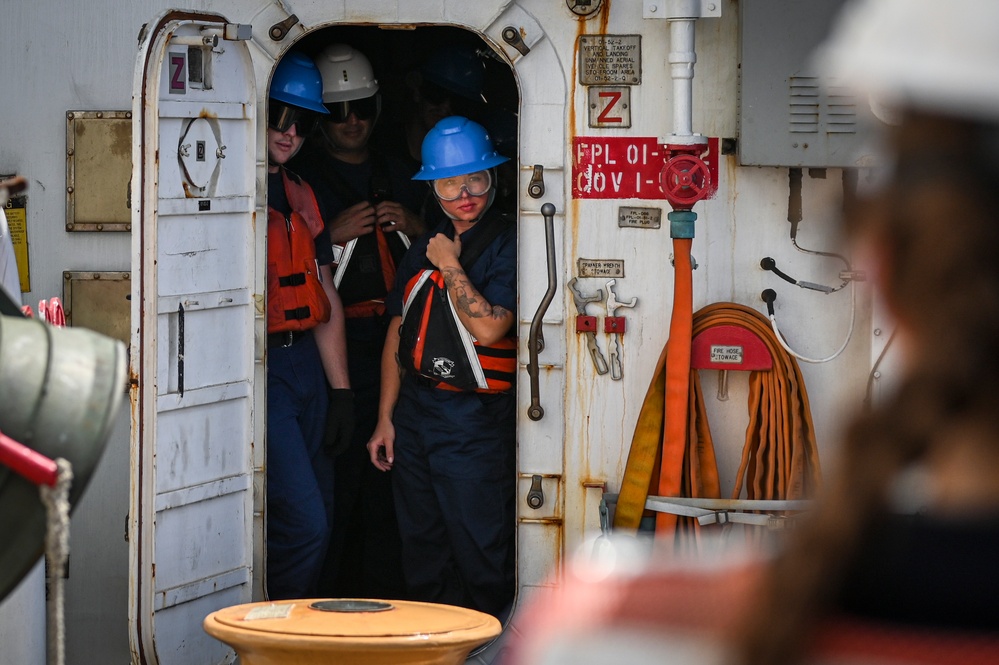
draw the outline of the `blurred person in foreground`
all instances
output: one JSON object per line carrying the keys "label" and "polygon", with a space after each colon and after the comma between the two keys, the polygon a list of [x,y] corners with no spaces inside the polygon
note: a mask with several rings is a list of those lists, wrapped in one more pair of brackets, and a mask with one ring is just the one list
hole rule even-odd
{"label": "blurred person in foreground", "polygon": [[903,357],[903,376],[893,393],[871,411],[855,418],[816,507],[781,543],[775,557],[704,557],[697,561],[661,561],[624,574],[592,565],[569,569],[564,588],[536,601],[518,625],[530,628],[514,651],[514,663],[640,662],[757,665],[804,663],[999,663],[999,573],[999,356],[988,351],[999,337],[999,105],[999,3],[965,0],[941,5],[930,0],[863,0],[848,4],[828,43],[817,53],[826,73],[850,85],[883,121],[890,165],[882,185],[851,204],[845,215],[846,227],[897,324],[896,338]]}

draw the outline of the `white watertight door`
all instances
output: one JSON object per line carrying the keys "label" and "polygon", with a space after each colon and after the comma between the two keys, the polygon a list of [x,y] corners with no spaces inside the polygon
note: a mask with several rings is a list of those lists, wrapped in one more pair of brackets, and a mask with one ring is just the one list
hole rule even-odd
{"label": "white watertight door", "polygon": [[235,659],[229,649],[203,632],[202,621],[213,610],[251,600],[253,560],[253,470],[254,422],[255,88],[253,67],[245,40],[250,27],[229,24],[220,16],[170,11],[146,25],[134,80],[133,119],[132,440],[130,525],[130,634],[133,663],[163,664],[220,663]]}

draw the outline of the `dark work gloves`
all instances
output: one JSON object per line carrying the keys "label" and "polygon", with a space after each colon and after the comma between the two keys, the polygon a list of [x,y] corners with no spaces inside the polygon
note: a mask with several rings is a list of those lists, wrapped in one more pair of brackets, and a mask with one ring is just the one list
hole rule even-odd
{"label": "dark work gloves", "polygon": [[343,452],[348,448],[353,434],[355,418],[354,411],[354,396],[351,389],[329,389],[329,404],[326,419],[324,438],[324,450],[330,457],[335,457]]}

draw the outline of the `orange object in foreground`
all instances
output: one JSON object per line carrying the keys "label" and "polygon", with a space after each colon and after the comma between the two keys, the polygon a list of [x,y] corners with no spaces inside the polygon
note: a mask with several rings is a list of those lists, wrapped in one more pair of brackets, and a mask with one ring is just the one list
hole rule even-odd
{"label": "orange object in foreground", "polygon": [[417,602],[344,599],[302,599],[244,604],[222,609],[207,615],[203,625],[206,633],[235,648],[243,665],[302,665],[323,662],[370,665],[419,663],[430,665],[457,665],[464,662],[470,650],[500,635],[502,627],[496,617],[473,610],[447,605]]}

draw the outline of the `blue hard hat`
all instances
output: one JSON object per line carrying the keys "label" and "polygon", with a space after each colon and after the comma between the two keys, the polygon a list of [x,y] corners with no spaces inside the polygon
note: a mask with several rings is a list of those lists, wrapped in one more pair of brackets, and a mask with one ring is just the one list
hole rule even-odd
{"label": "blue hard hat", "polygon": [[448,91],[470,100],[481,102],[486,72],[485,65],[474,49],[453,45],[448,45],[440,48],[431,54],[420,70],[423,79]]}
{"label": "blue hard hat", "polygon": [[330,113],[324,106],[322,100],[323,86],[321,74],[312,59],[300,52],[294,51],[286,54],[278,64],[272,79],[269,94],[270,98],[290,105],[324,114]]}
{"label": "blue hard hat", "polygon": [[441,120],[429,131],[424,139],[421,152],[422,166],[412,179],[417,180],[432,180],[466,174],[492,168],[510,159],[497,153],[486,130],[479,124],[460,116],[451,116]]}

